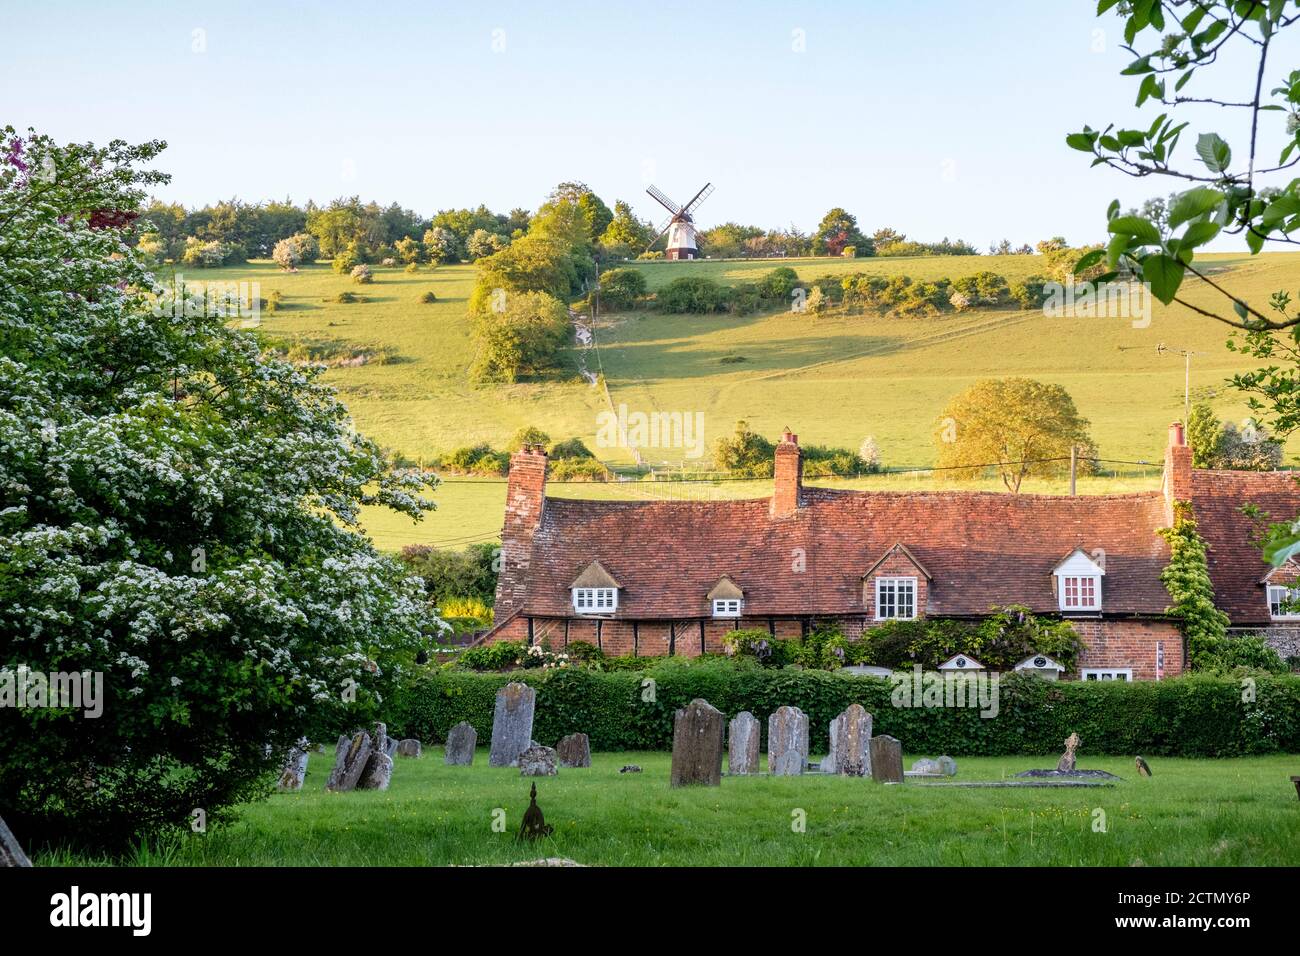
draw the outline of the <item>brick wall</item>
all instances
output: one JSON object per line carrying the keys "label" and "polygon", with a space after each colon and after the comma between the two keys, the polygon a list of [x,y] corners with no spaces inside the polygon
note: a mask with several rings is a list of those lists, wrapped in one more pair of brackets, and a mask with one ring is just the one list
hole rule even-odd
{"label": "brick wall", "polygon": [[[1084,668],[1132,668],[1134,680],[1154,680],[1156,676],[1157,642],[1163,642],[1164,656],[1164,676],[1173,677],[1182,673],[1185,667],[1183,637],[1175,625],[1164,621],[1110,620],[1081,620],[1072,622],[1083,643],[1078,662],[1079,673]],[[1078,677],[1078,672],[1067,676]]]}

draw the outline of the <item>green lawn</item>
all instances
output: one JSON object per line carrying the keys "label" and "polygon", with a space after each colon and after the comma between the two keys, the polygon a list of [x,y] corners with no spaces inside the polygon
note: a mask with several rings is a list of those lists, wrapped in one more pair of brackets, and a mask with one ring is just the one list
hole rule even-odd
{"label": "green lawn", "polygon": [[[924,467],[934,462],[933,425],[947,401],[977,378],[1020,374],[1060,383],[1072,393],[1106,458],[1153,462],[1153,467],[1109,466],[1121,473],[1081,484],[1081,494],[1157,487],[1166,425],[1183,414],[1183,360],[1155,348],[1160,344],[1194,351],[1193,394],[1209,398],[1224,419],[1241,422],[1248,410],[1222,381],[1251,364],[1225,348],[1226,328],[1179,307],[1157,307],[1149,328],[1136,328],[1126,319],[1049,319],[1039,313],[981,312],[925,318],[870,316],[813,317],[786,312],[745,316],[669,316],[646,311],[606,317],[598,327],[599,360],[614,401],[634,411],[702,412],[706,444],[731,430],[741,417],[769,436],[789,425],[804,443],[854,447],[873,434],[889,467]],[[263,296],[278,289],[286,306],[263,320],[265,330],[277,338],[365,350],[385,360],[327,372],[364,434],[420,463],[460,445],[486,441],[500,448],[521,425],[536,425],[557,439],[578,436],[614,467],[631,464],[627,449],[597,447],[598,414],[606,408],[601,391],[568,372],[555,381],[474,388],[465,375],[473,355],[465,306],[475,272],[468,264],[412,273],[376,266],[374,284],[360,287],[321,264],[290,275],[260,260],[237,268],[190,272],[188,279],[256,280]],[[721,261],[636,264],[654,289],[678,275],[707,274],[726,282],[753,279],[780,263],[792,266],[803,278],[857,271],[931,278],[989,269],[1015,278],[1042,269],[1039,256],[980,256],[902,259]],[[419,525],[382,511],[367,510],[364,526],[387,551],[420,542],[451,546],[493,538],[500,532],[504,485],[455,481],[436,492],[440,510]],[[1294,284],[1300,253],[1206,257],[1222,280],[1255,302]],[[572,485],[552,489],[571,496],[752,496],[770,493],[766,485],[715,486],[687,491],[621,484],[615,490]],[[855,485],[878,488],[951,488],[940,476],[886,476]],[[680,448],[648,452],[651,461],[683,464]],[[332,301],[343,290],[358,292],[370,301],[347,305]],[[1063,481],[1033,483],[1024,490],[1063,493]],[[1192,282],[1187,292],[1193,302],[1215,303]],[[433,305],[418,301],[426,290],[439,296]]]}
{"label": "green lawn", "polygon": [[[867,778],[723,778],[721,788],[670,789],[667,753],[604,753],[593,755],[593,768],[562,770],[557,778],[521,778],[516,770],[488,768],[486,750],[480,750],[472,767],[445,767],[441,748],[431,747],[420,760],[398,759],[390,791],[328,794],[322,790],[333,755],[313,755],[305,790],[247,807],[239,824],[186,837],[166,852],[141,853],[133,862],[150,865],[445,865],[494,864],[558,856],[593,865],[823,865],[1300,866],[1300,806],[1288,777],[1300,771],[1300,756],[1278,756],[1217,760],[1154,759],[1152,779],[1137,778],[1131,759],[1080,758],[1080,768],[1107,770],[1127,778],[1112,789],[1064,790],[967,789],[878,785]],[[959,780],[996,780],[1024,769],[1055,766],[1053,757],[958,758]],[[514,842],[533,781],[554,836],[532,845]],[[505,832],[493,832],[494,809],[505,810]],[[797,810],[806,813],[806,833],[792,832]],[[88,862],[47,854],[37,864]],[[629,762],[643,766],[643,774],[620,775],[618,769]],[[1093,832],[1097,809],[1104,811],[1107,833]]]}

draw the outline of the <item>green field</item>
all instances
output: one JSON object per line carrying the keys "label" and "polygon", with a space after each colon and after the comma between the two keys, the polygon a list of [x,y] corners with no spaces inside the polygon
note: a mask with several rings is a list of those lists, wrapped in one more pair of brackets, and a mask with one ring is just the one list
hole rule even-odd
{"label": "green field", "polygon": [[[1103,458],[1159,463],[1167,424],[1183,414],[1183,359],[1157,350],[1158,344],[1193,352],[1193,397],[1210,399],[1223,419],[1240,423],[1248,409],[1222,382],[1250,364],[1224,347],[1227,328],[1184,309],[1157,305],[1149,328],[1134,328],[1128,319],[1051,319],[1037,312],[974,312],[925,319],[873,315],[816,317],[785,312],[744,316],[670,316],[647,311],[603,317],[596,330],[597,349],[587,363],[605,376],[612,400],[632,411],[702,413],[706,443],[730,431],[741,417],[770,437],[791,426],[805,443],[856,448],[866,435],[875,436],[887,467],[926,467],[934,461],[933,426],[947,400],[978,378],[1021,374],[1063,384],[1089,419]],[[242,267],[198,272],[188,279],[252,280],[284,297],[285,307],[262,321],[270,335],[326,346],[342,344],[384,360],[327,372],[365,434],[418,462],[461,445],[484,441],[500,447],[519,426],[536,425],[556,439],[578,436],[615,468],[632,463],[627,449],[597,447],[598,414],[607,407],[602,392],[570,371],[558,381],[475,388],[466,378],[473,351],[465,309],[475,270],[466,264],[413,273],[378,266],[374,285],[358,286],[321,264],[289,275],[264,261]],[[855,271],[932,278],[992,269],[1013,279],[1042,270],[1040,257],[980,256],[903,259],[820,259],[638,263],[653,290],[678,275],[705,274],[726,282],[754,279],[777,264],[789,264],[804,278]],[[455,480],[437,491],[440,510],[420,525],[385,513],[367,512],[366,527],[387,550],[417,541],[453,545],[493,538],[500,531],[503,484]],[[1256,303],[1291,285],[1300,270],[1300,254],[1206,257],[1221,279]],[[641,483],[610,488],[555,486],[554,493],[578,496],[754,496],[768,493],[765,484],[738,483],[685,490]],[[1116,464],[1101,478],[1081,482],[1082,494],[1157,487],[1158,468]],[[890,475],[851,484],[871,488],[942,488],[941,476]],[[676,448],[646,454],[651,463],[699,467]],[[342,290],[356,291],[370,301],[345,306],[332,300]],[[1218,304],[1193,282],[1187,290],[1192,302]],[[1062,492],[1061,482],[1039,482],[1024,490]],[[429,289],[439,297],[433,305],[418,302]]]}
{"label": "green field", "polygon": [[[480,750],[472,767],[445,767],[441,748],[429,748],[421,760],[398,759],[389,791],[329,794],[322,790],[333,756],[313,755],[304,792],[278,795],[244,809],[240,822],[202,834],[191,834],[161,849],[142,851],[127,863],[189,866],[449,865],[498,864],[560,856],[591,865],[1162,866],[1300,866],[1300,816],[1289,775],[1296,773],[1296,757],[1275,756],[1217,760],[1161,759],[1153,761],[1154,778],[1137,778],[1131,759],[1081,759],[1080,767],[1106,770],[1126,778],[1112,789],[969,789],[880,785],[868,779],[832,777],[724,777],[721,787],[670,789],[667,753],[595,753],[591,769],[563,769],[557,778],[521,778],[517,770],[488,768],[486,750]],[[1024,769],[1055,766],[1053,757],[958,758],[959,780],[998,780]],[[532,782],[554,835],[533,845],[515,841]],[[92,861],[59,853],[35,855],[35,865],[82,864]],[[494,810],[504,810],[504,832],[493,832]],[[807,832],[794,832],[797,811],[804,811]],[[620,775],[620,766],[639,764],[644,773]],[[1093,831],[1101,810],[1107,831]]]}

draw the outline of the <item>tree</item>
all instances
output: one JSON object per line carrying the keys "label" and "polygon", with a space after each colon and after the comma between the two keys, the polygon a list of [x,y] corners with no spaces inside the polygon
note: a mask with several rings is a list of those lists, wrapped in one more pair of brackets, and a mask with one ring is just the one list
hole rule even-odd
{"label": "tree", "polygon": [[874,246],[871,239],[863,235],[859,230],[856,218],[841,208],[837,207],[828,212],[822,219],[813,237],[813,254],[839,256],[845,246],[850,245],[856,247],[858,257],[874,255]]}
{"label": "tree", "polygon": [[864,470],[870,473],[876,473],[882,470],[882,461],[879,447],[873,436],[867,436],[862,442],[858,451],[858,457]]}
{"label": "tree", "polygon": [[423,241],[425,252],[430,261],[436,263],[451,263],[459,260],[458,249],[458,243],[454,234],[444,227],[434,226],[424,233]]}
{"label": "tree", "polygon": [[0,460],[0,671],[102,675],[101,716],[87,720],[71,708],[0,708],[0,802],[7,820],[34,841],[111,848],[189,824],[197,806],[216,824],[241,803],[264,796],[288,748],[303,735],[319,740],[369,718],[438,623],[416,582],[357,530],[363,504],[385,505],[414,518],[433,506],[423,496],[433,479],[392,470],[378,447],[359,435],[318,369],[296,366],[262,351],[255,333],[215,316],[158,308],[153,278],[126,244],[145,189],[167,177],[141,168],[161,151],[162,143],[58,146],[46,136],[0,135]]}
{"label": "tree", "polygon": [[715,443],[714,463],[717,468],[740,476],[771,477],[774,471],[775,447],[772,442],[752,431],[746,421],[738,420],[732,436],[719,438]]}
{"label": "tree", "polygon": [[630,258],[642,252],[655,238],[652,226],[636,216],[628,203],[622,200],[616,200],[613,215],[609,224],[601,235],[599,244],[605,256],[612,258]]}
{"label": "tree", "polygon": [[397,240],[394,244],[394,249],[399,259],[404,263],[408,265],[420,263],[424,257],[424,249],[421,243],[412,237],[404,237]]}
{"label": "tree", "polygon": [[587,253],[614,220],[614,214],[586,184],[578,182],[566,182],[558,185],[549,195],[530,222],[528,234],[565,243],[578,253]]}
{"label": "tree", "polygon": [[1095,446],[1088,433],[1089,422],[1080,416],[1070,395],[1060,386],[1023,378],[980,380],[953,399],[945,409],[935,431],[939,468],[952,469],[954,477],[970,480],[978,477],[984,466],[994,466],[1008,491],[1018,492],[1025,477],[1055,476],[1068,471],[1071,448],[1079,448],[1080,458],[1095,458]]}
{"label": "tree", "polygon": [[473,312],[473,331],[478,350],[469,375],[474,381],[512,383],[527,375],[537,375],[554,369],[558,364],[561,350],[567,345],[570,327],[567,309],[561,301],[544,292],[515,292],[506,294],[500,307]]}
{"label": "tree", "polygon": [[550,444],[550,436],[535,426],[524,426],[516,431],[511,437],[506,446],[507,451],[513,453],[519,451],[526,445],[539,444],[544,446]]}
{"label": "tree", "polygon": [[600,300],[602,308],[616,311],[633,307],[647,293],[647,283],[644,275],[640,270],[633,268],[619,268],[604,272],[600,277]]}
{"label": "tree", "polygon": [[283,270],[290,271],[295,269],[301,264],[311,263],[315,260],[317,252],[317,244],[314,236],[308,233],[298,233],[276,242],[272,254],[272,258]]}
{"label": "tree", "polygon": [[466,242],[466,251],[470,261],[475,261],[500,251],[508,245],[508,241],[496,234],[480,228],[475,230]]}
{"label": "tree", "polygon": [[1222,424],[1208,402],[1199,402],[1192,407],[1187,425],[1187,439],[1193,455],[1193,467],[1201,469],[1214,468],[1221,457]]}
{"label": "tree", "polygon": [[[556,241],[534,237],[531,233],[522,239],[512,242],[505,250],[477,261],[478,274],[470,300],[470,311],[481,312],[494,307],[494,299],[513,292],[542,292],[555,299],[565,299],[580,291],[585,278],[568,247]],[[581,264],[586,267],[590,259]]]}

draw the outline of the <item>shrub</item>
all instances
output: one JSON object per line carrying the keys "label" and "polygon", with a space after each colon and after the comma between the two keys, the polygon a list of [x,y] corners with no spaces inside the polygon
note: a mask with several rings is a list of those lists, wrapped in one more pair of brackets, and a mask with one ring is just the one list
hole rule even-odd
{"label": "shrub", "polygon": [[[475,382],[516,382],[521,376],[541,374],[558,366],[562,350],[569,344],[570,322],[564,303],[544,292],[514,292],[506,294],[500,310],[490,309],[473,312],[473,332],[478,350],[469,374]],[[508,247],[506,251],[482,261],[486,262],[508,254],[525,243],[519,242]]]}
{"label": "shrub", "polygon": [[420,302],[426,304],[431,304],[436,302],[437,300],[436,294],[432,291],[425,291],[420,298]]}
{"label": "shrub", "polygon": [[604,465],[594,458],[571,458],[551,461],[548,465],[549,474],[551,479],[557,481],[603,481],[610,480],[612,475]]}
{"label": "shrub", "polygon": [[410,262],[405,266],[404,271],[405,273],[410,274],[418,273],[420,270],[420,265],[416,262]]}
{"label": "shrub", "polygon": [[631,268],[618,268],[605,272],[600,278],[600,296],[602,304],[605,308],[615,310],[632,308],[640,298],[646,295],[647,287],[645,276],[639,270]]}
{"label": "shrub", "polygon": [[762,296],[760,287],[754,283],[742,282],[732,287],[730,294],[729,308],[733,313],[741,315],[749,314],[757,310],[762,305]]}
{"label": "shrub", "polygon": [[799,279],[795,269],[785,266],[773,268],[760,279],[758,284],[764,298],[788,302],[794,289],[799,286]]}
{"label": "shrub", "polygon": [[516,431],[509,440],[506,446],[506,450],[512,453],[520,450],[526,445],[539,444],[545,446],[550,442],[550,436],[535,426],[524,426]]}
{"label": "shrub", "polygon": [[575,437],[564,441],[555,443],[549,451],[549,457],[553,460],[592,458],[595,457],[580,438]]}
{"label": "shrub", "polygon": [[670,313],[685,313],[708,314],[723,311],[727,306],[729,297],[727,289],[713,280],[703,276],[684,276],[673,280],[660,290],[656,298],[656,305],[662,311]]}
{"label": "shrub", "polygon": [[[1263,675],[1256,682],[1256,701],[1243,707],[1239,683],[1235,678],[1192,675],[1155,682],[1055,682],[1024,674],[1004,674],[999,684],[998,719],[983,719],[978,708],[914,708],[893,706],[890,680],[828,672],[765,667],[742,668],[712,659],[659,658],[644,668],[620,666],[622,658],[603,661],[603,671],[582,668],[490,674],[443,671],[423,675],[399,692],[385,715],[392,732],[437,743],[458,721],[467,720],[482,734],[490,733],[496,690],[513,680],[526,682],[537,690],[534,738],[549,742],[573,732],[587,732],[594,750],[671,749],[674,712],[698,696],[730,716],[746,709],[759,718],[765,734],[767,717],[782,705],[797,706],[809,715],[811,751],[826,753],[829,722],[850,704],[861,703],[874,717],[874,732],[900,738],[909,752],[966,755],[1056,754],[1069,733],[1078,732],[1090,754],[1214,757],[1300,751],[1300,677]],[[522,651],[522,645],[495,645],[464,652],[462,663],[496,655],[497,664]],[[642,683],[648,676],[655,680],[655,700],[643,701]]]}
{"label": "shrub", "polygon": [[357,264],[351,271],[350,275],[354,282],[360,284],[370,284],[373,280],[373,274],[369,266],[362,264]]}
{"label": "shrub", "polygon": [[407,569],[423,581],[425,591],[430,600],[442,606],[445,613],[461,616],[477,616],[476,612],[460,604],[452,611],[446,602],[454,601],[476,601],[487,606],[489,620],[496,589],[498,548],[492,543],[478,543],[459,550],[441,549],[428,545],[413,545],[405,547],[400,554],[400,559]]}
{"label": "shrub", "polygon": [[[456,662],[457,666],[463,669],[475,671],[499,671],[519,665],[526,654],[524,642],[514,641],[502,641],[468,649],[461,653]],[[490,718],[486,726],[490,730],[492,725]],[[441,739],[445,740],[445,729]]]}
{"label": "shrub", "polygon": [[504,476],[509,472],[509,455],[504,452],[498,452],[485,442],[475,445],[458,448],[440,458],[437,464],[444,469],[456,472],[485,475]]}

